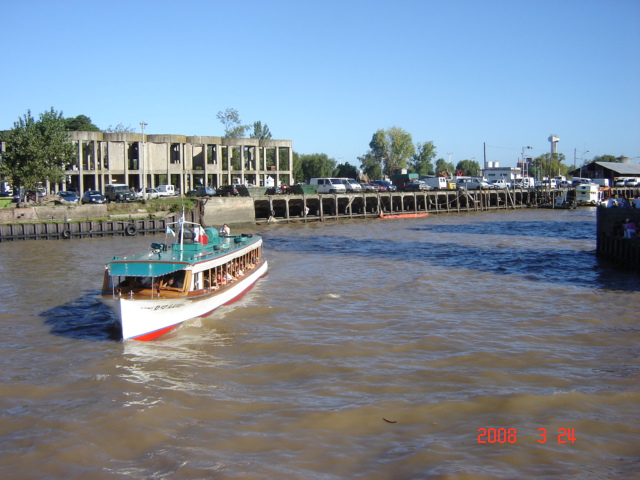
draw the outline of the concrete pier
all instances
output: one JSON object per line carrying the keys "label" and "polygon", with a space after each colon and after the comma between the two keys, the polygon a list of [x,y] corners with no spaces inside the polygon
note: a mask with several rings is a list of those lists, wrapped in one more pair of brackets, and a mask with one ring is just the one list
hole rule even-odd
{"label": "concrete pier", "polygon": [[443,213],[477,211],[500,209],[513,209],[547,204],[552,205],[559,191],[519,190],[470,191],[464,190],[451,190],[420,192],[398,192],[346,194],[300,195],[288,195],[261,197],[254,197],[256,223],[278,220],[288,222],[299,221],[322,221],[343,218],[369,218],[376,217],[381,213],[387,215],[413,213]]}

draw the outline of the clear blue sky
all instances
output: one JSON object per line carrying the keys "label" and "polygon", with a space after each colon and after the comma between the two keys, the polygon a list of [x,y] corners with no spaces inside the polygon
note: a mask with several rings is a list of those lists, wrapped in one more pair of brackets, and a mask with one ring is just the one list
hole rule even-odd
{"label": "clear blue sky", "polygon": [[245,125],[259,120],[268,125],[274,138],[293,140],[294,150],[302,154],[319,153],[358,166],[375,130],[398,126],[411,134],[415,143],[433,141],[440,157],[456,162],[473,158],[482,163],[484,142],[487,146],[487,160],[513,167],[524,146],[534,146],[527,154],[538,155],[550,151],[549,134],[560,136],[559,150],[571,165],[577,148],[578,161],[606,154],[640,157],[640,0],[548,0],[336,1],[331,0],[153,1],[3,1],[0,49],[2,59],[0,129],[9,129],[29,108],[35,117],[51,107],[71,118],[83,113],[102,129],[122,123],[139,131],[144,119],[148,134],[223,135],[223,128],[215,114],[228,108],[237,109]]}

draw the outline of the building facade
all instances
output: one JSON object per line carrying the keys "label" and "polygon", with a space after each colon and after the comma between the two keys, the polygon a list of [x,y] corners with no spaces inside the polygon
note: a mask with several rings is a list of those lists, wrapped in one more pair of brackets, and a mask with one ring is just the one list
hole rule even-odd
{"label": "building facade", "polygon": [[44,185],[48,192],[73,189],[83,192],[90,190],[104,191],[104,185],[116,183],[125,184],[135,189],[170,184],[184,193],[198,186],[208,186],[217,187],[228,184],[267,186],[290,184],[293,180],[293,159],[292,142],[288,140],[263,140],[247,138],[226,138],[211,136],[145,135],[138,133],[115,133],[70,131],[70,140],[75,146],[77,155],[73,162],[64,166],[66,176],[64,185]]}

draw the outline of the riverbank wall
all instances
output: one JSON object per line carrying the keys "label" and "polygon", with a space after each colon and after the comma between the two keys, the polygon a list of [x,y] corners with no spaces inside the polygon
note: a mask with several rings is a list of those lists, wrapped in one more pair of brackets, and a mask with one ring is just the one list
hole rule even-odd
{"label": "riverbank wall", "polygon": [[[322,195],[287,195],[232,197],[217,197],[202,199],[189,215],[189,220],[198,222],[204,225],[218,227],[225,223],[235,227],[275,222],[308,222],[338,220],[345,218],[377,218],[381,213],[387,216],[410,213],[444,213],[478,211],[551,205],[558,193],[554,191],[546,192],[531,190],[504,191],[460,191],[404,192]],[[91,236],[150,234],[166,231],[167,224],[176,221],[176,214],[168,212],[149,213],[142,204],[132,204],[128,214],[111,215],[107,205],[36,205],[0,210],[0,242],[33,239],[81,238]]]}

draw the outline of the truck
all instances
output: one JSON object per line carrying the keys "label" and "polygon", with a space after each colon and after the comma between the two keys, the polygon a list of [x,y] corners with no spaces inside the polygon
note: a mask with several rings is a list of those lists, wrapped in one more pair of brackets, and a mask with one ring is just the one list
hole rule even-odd
{"label": "truck", "polygon": [[444,177],[432,176],[424,176],[419,179],[423,181],[434,190],[449,190],[449,183],[450,183],[448,179]]}

